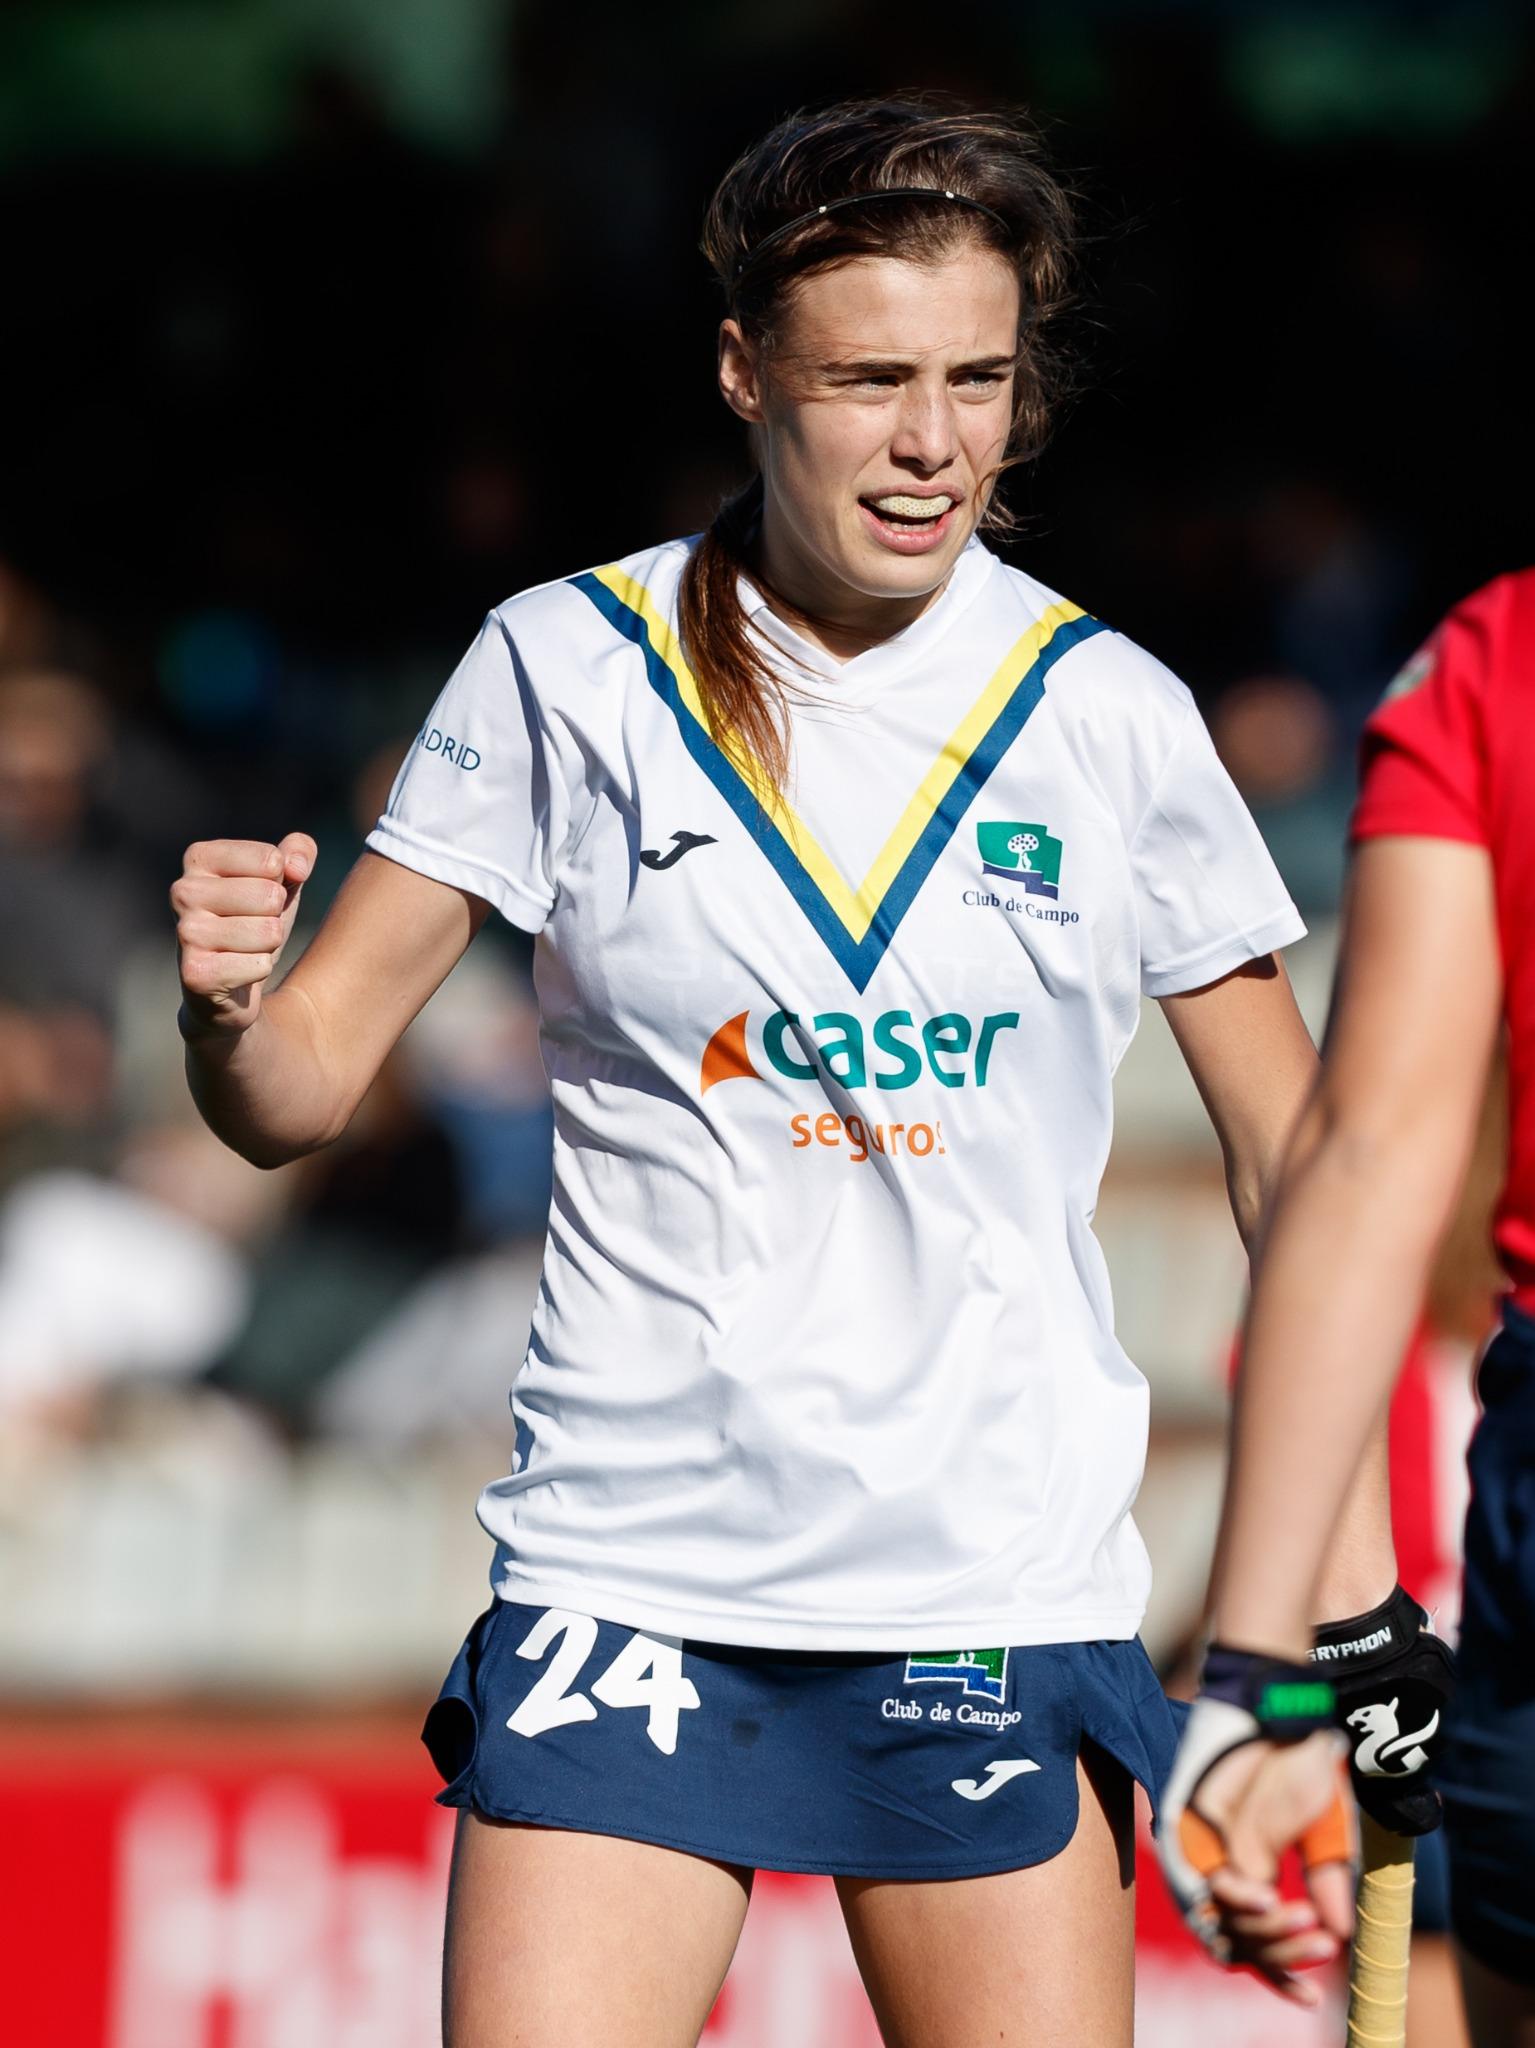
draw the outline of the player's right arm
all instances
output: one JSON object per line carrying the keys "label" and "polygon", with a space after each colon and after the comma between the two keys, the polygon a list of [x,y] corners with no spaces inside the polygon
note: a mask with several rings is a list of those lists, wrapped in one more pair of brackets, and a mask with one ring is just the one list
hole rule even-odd
{"label": "player's right arm", "polygon": [[324,1146],[340,1134],[401,1034],[458,960],[488,913],[484,900],[369,852],[360,858],[307,950],[278,989],[265,992],[292,931],[302,887],[314,865],[315,844],[298,832],[275,844],[220,839],[190,846],[171,894],[181,952],[182,1028],[189,1084],[198,1108],[215,1135],[255,1165],[274,1167]]}

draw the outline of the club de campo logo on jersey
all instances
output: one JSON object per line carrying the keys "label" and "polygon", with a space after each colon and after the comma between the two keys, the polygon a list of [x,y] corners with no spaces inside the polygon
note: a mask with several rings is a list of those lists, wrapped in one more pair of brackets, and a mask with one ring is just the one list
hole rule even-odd
{"label": "club de campo logo on jersey", "polygon": [[1008,1649],[1001,1648],[912,1655],[907,1658],[905,1681],[907,1685],[936,1682],[961,1684],[966,1695],[975,1694],[999,1702],[1005,1698]]}
{"label": "club de campo logo on jersey", "polygon": [[1059,905],[1063,841],[1049,833],[1041,822],[993,820],[977,823],[976,832],[983,873],[1012,885],[1002,893],[991,887],[964,889],[962,899],[965,906],[1025,918],[1030,926],[1060,929],[1080,924],[1081,912]]}
{"label": "club de campo logo on jersey", "polygon": [[1029,893],[1053,899],[1058,898],[1063,847],[1061,840],[1050,835],[1043,824],[1016,821],[1008,822],[989,821],[977,824],[977,839],[984,873],[1004,878]]}

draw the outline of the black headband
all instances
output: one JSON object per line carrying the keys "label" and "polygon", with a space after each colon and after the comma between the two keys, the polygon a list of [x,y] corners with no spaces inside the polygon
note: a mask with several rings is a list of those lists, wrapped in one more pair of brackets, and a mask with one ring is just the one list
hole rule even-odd
{"label": "black headband", "polygon": [[992,208],[962,193],[949,189],[899,186],[850,195],[827,203],[798,216],[770,232],[737,263],[735,276],[739,278],[766,250],[799,228],[836,211],[880,200],[920,198],[944,201],[965,206],[985,216],[1008,233],[1012,232],[1010,224]]}

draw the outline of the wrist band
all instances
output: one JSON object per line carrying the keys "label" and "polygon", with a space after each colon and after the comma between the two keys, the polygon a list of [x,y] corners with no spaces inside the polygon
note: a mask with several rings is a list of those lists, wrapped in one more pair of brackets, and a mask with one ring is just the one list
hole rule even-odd
{"label": "wrist band", "polygon": [[1336,1698],[1332,1684],[1310,1664],[1289,1661],[1213,1643],[1207,1652],[1200,1687],[1200,1697],[1222,1700],[1251,1714],[1263,1738],[1280,1743],[1299,1742],[1314,1732],[1335,1726]]}

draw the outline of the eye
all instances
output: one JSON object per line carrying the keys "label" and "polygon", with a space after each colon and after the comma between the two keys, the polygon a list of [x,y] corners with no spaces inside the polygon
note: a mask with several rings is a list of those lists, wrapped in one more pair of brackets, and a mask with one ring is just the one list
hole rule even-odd
{"label": "eye", "polygon": [[982,388],[998,386],[1004,382],[1004,374],[997,372],[976,370],[963,372],[958,380],[962,384]]}

